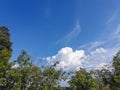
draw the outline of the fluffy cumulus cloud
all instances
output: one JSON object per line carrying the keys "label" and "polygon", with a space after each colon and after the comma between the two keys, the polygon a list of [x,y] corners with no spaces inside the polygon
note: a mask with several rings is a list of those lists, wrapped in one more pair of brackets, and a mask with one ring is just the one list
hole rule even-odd
{"label": "fluffy cumulus cloud", "polygon": [[90,52],[87,56],[87,61],[84,66],[85,68],[90,69],[94,69],[92,68],[96,69],[100,69],[101,68],[109,62],[110,62],[112,56],[109,54],[108,55],[108,50],[107,50],[103,48],[99,48],[95,49],[95,50]]}
{"label": "fluffy cumulus cloud", "polygon": [[51,64],[52,64],[58,61],[59,61],[59,63],[56,67],[56,69],[63,69],[65,71],[74,71],[79,70],[80,67],[82,67],[82,63],[84,63],[86,59],[86,56],[83,50],[79,50],[73,51],[73,49],[69,47],[64,47],[66,48],[62,48],[60,51],[59,50],[57,54],[51,57],[47,57],[46,59],[50,65]]}
{"label": "fluffy cumulus cloud", "polygon": [[[77,50],[73,51],[73,49],[69,47],[65,47],[61,49],[61,51],[60,49],[56,55],[50,57],[46,57],[46,59],[49,65],[53,65],[55,62],[59,62],[59,63],[56,67],[56,69],[63,69],[63,70],[68,72],[73,71],[73,72],[79,70],[81,68],[85,68],[89,70],[95,68],[93,69],[98,69],[104,66],[109,63],[112,59],[113,55],[114,54],[110,51],[106,49],[102,48],[98,48],[94,50],[87,54],[86,55],[84,50]],[[112,54],[107,53],[110,52],[112,53]]]}

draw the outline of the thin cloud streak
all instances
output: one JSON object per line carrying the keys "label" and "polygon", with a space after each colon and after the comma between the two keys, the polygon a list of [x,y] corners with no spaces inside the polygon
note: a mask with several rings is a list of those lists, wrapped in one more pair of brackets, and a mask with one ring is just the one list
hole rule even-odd
{"label": "thin cloud streak", "polygon": [[88,52],[89,52],[95,49],[100,46],[105,42],[102,41],[94,41],[96,42],[91,42],[87,44],[79,46],[78,50],[79,49],[86,49],[87,51]]}
{"label": "thin cloud streak", "polygon": [[97,48],[102,47],[109,49],[114,49],[112,48],[116,49],[120,49],[120,42],[119,44],[120,40],[120,24],[118,24],[116,29],[111,33],[107,35],[102,39],[98,41],[91,42],[87,44],[79,46],[79,49],[86,49],[87,52],[94,50]]}
{"label": "thin cloud streak", "polygon": [[115,10],[113,14],[108,20],[106,23],[106,24],[110,24],[111,23],[117,18],[119,12],[118,8],[117,10]]}
{"label": "thin cloud streak", "polygon": [[80,31],[80,25],[79,20],[78,20],[74,29],[64,37],[56,42],[58,43],[56,44],[64,44],[64,45],[68,44],[75,38],[79,35]]}

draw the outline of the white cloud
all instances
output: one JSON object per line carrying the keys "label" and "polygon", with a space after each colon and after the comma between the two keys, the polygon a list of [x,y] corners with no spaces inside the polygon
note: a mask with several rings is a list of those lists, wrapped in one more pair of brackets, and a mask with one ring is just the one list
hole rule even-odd
{"label": "white cloud", "polygon": [[95,50],[90,52],[87,56],[87,61],[84,65],[85,68],[89,70],[92,69],[97,69],[102,67],[103,63],[106,64],[111,61],[109,60],[112,60],[112,57],[109,53],[108,55],[108,51],[106,49],[102,48],[99,48],[95,49]]}
{"label": "white cloud", "polygon": [[73,49],[69,47],[65,47],[63,48],[60,50],[59,50],[57,54],[50,57],[46,57],[46,59],[49,65],[53,65],[54,63],[58,61],[59,63],[56,67],[56,69],[64,69],[62,70],[68,72],[73,71],[73,72],[78,70],[81,68],[79,67],[85,68],[89,70],[92,69],[97,69],[99,68],[104,64],[102,63],[106,64],[110,62],[111,61],[114,54],[114,52],[108,50],[103,48],[98,48],[94,50],[87,54],[86,55],[84,50],[77,50],[73,51]]}
{"label": "white cloud", "polygon": [[78,20],[77,23],[74,29],[67,35],[66,34],[65,40],[66,38],[67,42],[69,42],[74,38],[78,36],[80,32],[80,25]]}
{"label": "white cloud", "polygon": [[96,69],[109,69],[109,65],[108,67],[109,64],[107,63],[103,63],[105,62],[101,63],[98,65],[97,65]]}
{"label": "white cloud", "polygon": [[64,37],[61,39],[57,41],[57,44],[61,43],[62,44],[66,44],[70,43],[73,39],[79,35],[80,31],[80,24],[78,19],[75,27],[75,28]]}
{"label": "white cloud", "polygon": [[97,48],[103,44],[105,43],[102,41],[94,41],[96,42],[92,42],[84,45],[79,46],[79,49],[86,49],[87,51],[88,52],[89,52]]}
{"label": "white cloud", "polygon": [[73,51],[72,48],[68,47],[64,47],[66,48],[62,48],[60,51],[59,50],[57,54],[51,57],[47,57],[46,59],[50,65],[51,64],[52,64],[58,61],[59,61],[59,63],[56,67],[56,69],[63,69],[65,71],[74,71],[79,70],[80,67],[82,67],[82,63],[85,62],[86,58],[86,57],[83,50],[79,50]]}

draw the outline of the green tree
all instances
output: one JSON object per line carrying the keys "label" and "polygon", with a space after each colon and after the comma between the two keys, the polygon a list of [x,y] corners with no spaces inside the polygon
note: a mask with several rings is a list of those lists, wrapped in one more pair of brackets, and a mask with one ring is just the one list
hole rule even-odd
{"label": "green tree", "polygon": [[61,72],[60,70],[55,70],[55,66],[58,64],[56,62],[54,65],[50,66],[45,66],[42,74],[41,81],[42,79],[41,83],[41,87],[48,90],[55,90],[62,89],[58,86],[58,82],[60,78]]}
{"label": "green tree", "polygon": [[21,53],[18,58],[15,62],[16,62],[17,65],[18,63],[18,67],[16,68],[18,71],[22,76],[20,77],[21,81],[20,84],[21,82],[20,86],[21,84],[20,89],[23,90],[36,90],[36,89],[39,85],[40,80],[41,70],[40,68],[34,65],[30,62],[31,59],[30,54],[29,56],[25,50],[22,50]]}
{"label": "green tree", "polygon": [[92,70],[93,73],[92,74],[96,77],[98,85],[99,85],[99,89],[97,90],[110,90],[110,84],[108,82],[110,81],[111,77],[111,71],[110,73],[109,69],[104,69],[104,68],[100,70]]}
{"label": "green tree", "polygon": [[110,84],[112,84],[110,86],[112,90],[120,90],[120,51],[118,51],[118,53],[114,56],[112,65],[113,67],[113,74],[112,72],[113,76],[112,74],[112,80]]}
{"label": "green tree", "polygon": [[[120,90],[120,51],[118,51],[118,53],[114,56],[112,64],[112,68],[114,68],[112,70],[108,69],[107,70],[103,69],[101,70],[102,76],[101,74],[102,78],[102,79],[104,82],[103,81],[104,85],[108,86],[110,88],[107,90]],[[106,89],[105,88],[105,90],[106,90]]]}
{"label": "green tree", "polygon": [[21,82],[20,84],[21,80],[21,76],[22,78],[21,72],[20,74],[16,68],[13,68],[14,65],[16,65],[12,62],[13,63],[8,63],[10,64],[6,66],[6,71],[4,75],[5,76],[3,82],[4,80],[4,88],[3,86],[2,90],[20,90],[20,88]]}
{"label": "green tree", "polygon": [[[35,90],[40,87],[41,88],[51,90],[61,90],[61,88],[57,86],[58,81],[60,76],[61,71],[56,71],[54,67],[55,67],[56,63],[54,65],[50,66],[45,66],[45,67],[42,71],[41,68],[37,66],[32,63],[31,64],[31,59],[30,54],[29,56],[25,50],[22,50],[20,55],[18,57],[14,62],[9,62],[9,60],[12,54],[12,50],[11,46],[12,44],[10,40],[10,34],[8,28],[1,26],[0,29],[0,90]],[[13,67],[16,65],[17,65],[17,67]]]}
{"label": "green tree", "polygon": [[10,34],[8,28],[3,26],[0,26],[0,68],[4,67],[8,62],[12,54],[12,47],[11,49],[12,42],[10,40]]}
{"label": "green tree", "polygon": [[21,79],[20,89],[23,90],[36,90],[38,88],[42,88],[44,90],[56,90],[60,88],[61,87],[57,87],[57,83],[59,79],[61,72],[62,71],[59,71],[55,70],[55,68],[56,62],[54,65],[50,66],[44,66],[44,67],[41,71],[41,68],[32,64],[31,62],[31,58],[30,55],[28,55],[26,51],[23,50],[16,61],[15,60],[16,65],[17,63],[19,67],[16,68],[17,70],[22,76],[20,77]]}
{"label": "green tree", "polygon": [[76,72],[75,76],[73,76],[69,82],[70,86],[70,90],[98,90],[98,86],[96,78],[94,78],[90,75],[91,74],[85,71],[85,70],[81,68],[80,70]]}
{"label": "green tree", "polygon": [[4,90],[2,89],[4,89],[5,86],[6,88],[6,83],[8,83],[6,78],[6,74],[9,70],[9,67],[8,69],[9,65],[9,60],[12,54],[12,50],[11,45],[12,47],[12,42],[10,40],[10,34],[8,28],[4,26],[0,26],[0,89]]}
{"label": "green tree", "polygon": [[113,69],[112,70],[110,66],[110,69],[108,66],[108,69],[104,69],[104,68],[100,70],[96,70],[96,74],[95,74],[98,81],[99,86],[99,90],[120,90],[120,50],[114,57],[113,59],[112,66]]}

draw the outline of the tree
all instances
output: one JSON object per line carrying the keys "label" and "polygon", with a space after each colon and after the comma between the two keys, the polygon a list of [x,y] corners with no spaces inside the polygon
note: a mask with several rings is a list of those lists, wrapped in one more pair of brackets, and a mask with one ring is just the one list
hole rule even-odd
{"label": "tree", "polygon": [[3,84],[2,90],[20,90],[20,88],[21,82],[20,84],[21,80],[21,76],[22,77],[21,73],[18,72],[18,69],[12,67],[15,65],[12,61],[12,63],[9,63],[6,67],[6,71],[4,75]]}
{"label": "tree", "polygon": [[21,81],[20,84],[21,82],[20,86],[20,90],[36,90],[39,85],[41,73],[41,69],[38,67],[34,65],[30,62],[31,59],[30,54],[29,56],[25,50],[22,50],[21,53],[18,58],[15,62],[17,65],[18,63],[18,67],[16,68],[18,71],[22,76],[20,77]]}
{"label": "tree", "polygon": [[10,67],[9,63],[9,60],[12,54],[12,50],[11,45],[12,47],[12,42],[10,40],[10,34],[8,28],[4,26],[0,26],[0,89],[4,90],[4,87],[6,87],[6,83],[8,83],[7,80],[6,76],[8,71],[9,71],[9,65]]}
{"label": "tree", "polygon": [[0,26],[0,67],[1,69],[3,65],[3,68],[8,62],[12,54],[12,50],[11,45],[12,47],[12,42],[10,40],[10,34],[8,28],[3,26]]}
{"label": "tree", "polygon": [[96,77],[99,83],[99,89],[102,90],[120,90],[120,50],[114,57],[112,63],[112,68],[114,69],[107,68],[109,69],[104,69],[104,68],[100,70],[96,70],[96,76],[98,77]]}
{"label": "tree", "polygon": [[20,89],[23,90],[36,90],[38,88],[42,88],[44,90],[55,90],[59,89],[57,87],[57,83],[61,72],[56,70],[55,70],[54,66],[57,64],[55,62],[55,64],[51,66],[45,66],[42,71],[41,68],[32,64],[30,61],[31,59],[30,54],[29,56],[25,50],[22,50],[22,51],[18,58],[15,62],[17,65],[18,63],[18,67],[16,68],[17,70],[22,76],[20,77],[21,79],[20,84],[21,82],[20,87]]}
{"label": "tree", "polygon": [[118,51],[118,53],[114,56],[112,65],[114,70],[113,71],[113,72],[112,75],[113,73],[112,78],[112,83],[109,83],[112,85],[110,85],[112,90],[120,90],[120,51]]}
{"label": "tree", "polygon": [[60,78],[61,72],[61,70],[55,70],[55,66],[59,63],[57,61],[54,65],[50,66],[45,66],[43,72],[42,73],[41,80],[41,84],[40,85],[43,89],[48,90],[59,90],[62,89],[58,86],[58,82]]}
{"label": "tree", "polygon": [[110,73],[109,69],[105,69],[103,68],[100,70],[92,70],[92,73],[90,74],[93,74],[97,80],[97,82],[99,86],[99,90],[110,90],[110,84],[108,83],[111,79],[111,71]]}
{"label": "tree", "polygon": [[98,90],[97,80],[90,75],[91,74],[85,71],[85,70],[81,68],[80,70],[76,72],[75,76],[73,76],[69,82],[71,90]]}

